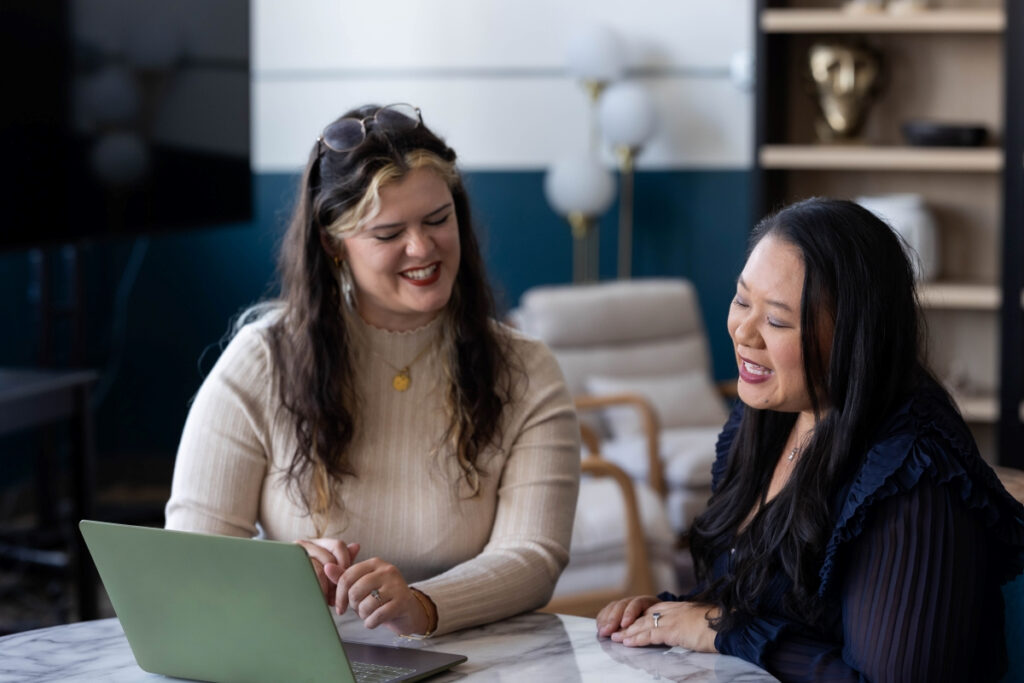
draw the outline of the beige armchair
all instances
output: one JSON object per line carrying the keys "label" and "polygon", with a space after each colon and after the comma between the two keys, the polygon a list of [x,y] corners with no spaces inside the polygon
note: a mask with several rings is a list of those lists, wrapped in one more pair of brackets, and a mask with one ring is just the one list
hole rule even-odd
{"label": "beige armchair", "polygon": [[[615,499],[615,492],[596,479],[608,478],[617,489],[625,528],[624,536],[614,535],[619,554],[612,563],[581,558],[579,550],[579,531],[573,535],[577,551],[570,550],[570,563],[560,579],[554,596],[543,611],[589,617],[594,617],[603,606],[614,600],[632,595],[656,593],[644,531],[632,482],[624,471],[599,456],[589,456],[581,462],[584,480],[580,495],[589,498],[601,497],[604,504]],[[585,499],[578,510],[589,510],[594,505]],[[586,523],[585,514],[583,520],[577,518],[575,529],[580,530]],[[593,571],[587,564],[598,565],[598,572]],[[613,569],[612,564],[620,566]]]}
{"label": "beige armchair", "polygon": [[583,474],[574,525],[569,563],[556,585],[554,596],[543,611],[592,617],[610,601],[631,595],[656,593],[661,590],[674,590],[678,588],[673,556],[675,539],[659,497],[645,483],[636,483],[619,467],[601,457],[598,451],[599,440],[592,430],[582,425],[581,430],[587,453],[581,464]]}
{"label": "beige armchair", "polygon": [[709,346],[694,286],[685,279],[640,279],[574,286],[544,286],[527,290],[510,318],[523,331],[546,342],[558,360],[581,413],[581,421],[598,435],[600,455],[625,470],[635,481],[645,481],[663,500],[673,530],[682,537],[710,497],[711,472],[717,435],[728,416],[721,390],[712,382]]}

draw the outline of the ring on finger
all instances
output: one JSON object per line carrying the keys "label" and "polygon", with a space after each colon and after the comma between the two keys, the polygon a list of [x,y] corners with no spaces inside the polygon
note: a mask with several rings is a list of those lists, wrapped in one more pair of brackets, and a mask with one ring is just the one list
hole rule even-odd
{"label": "ring on finger", "polygon": [[662,616],[660,612],[653,612],[652,615],[653,624],[654,628],[659,628],[659,621]]}
{"label": "ring on finger", "polygon": [[370,594],[374,598],[375,598],[379,605],[382,606],[386,603],[385,602],[378,589],[373,589]]}

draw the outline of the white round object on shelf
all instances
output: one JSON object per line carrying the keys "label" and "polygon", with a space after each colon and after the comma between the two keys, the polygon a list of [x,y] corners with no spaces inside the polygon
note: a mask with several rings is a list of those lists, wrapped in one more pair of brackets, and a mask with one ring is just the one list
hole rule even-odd
{"label": "white round object on shelf", "polygon": [[936,224],[921,195],[914,193],[898,193],[894,194],[856,197],[855,201],[889,224],[903,239],[906,246],[913,252],[909,254],[918,280],[925,282],[933,280],[938,276],[940,268],[940,252]]}

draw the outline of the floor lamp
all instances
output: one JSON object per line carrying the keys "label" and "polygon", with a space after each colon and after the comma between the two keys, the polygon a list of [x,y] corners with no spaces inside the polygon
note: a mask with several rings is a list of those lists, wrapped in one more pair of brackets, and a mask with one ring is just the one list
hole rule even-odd
{"label": "floor lamp", "polygon": [[570,157],[555,163],[549,170],[545,178],[544,189],[548,201],[555,211],[567,219],[572,230],[573,244],[573,283],[598,281],[599,277],[599,248],[596,221],[609,207],[614,198],[615,183],[611,173],[591,154],[575,157]]}
{"label": "floor lamp", "polygon": [[615,151],[620,167],[619,237],[618,250],[618,278],[628,280],[631,276],[632,255],[634,166],[636,156],[656,130],[657,120],[654,103],[647,89],[637,82],[621,81],[610,85],[601,95],[598,107],[598,116],[601,130],[605,139]]}
{"label": "floor lamp", "polygon": [[566,55],[566,64],[568,73],[582,83],[587,92],[590,103],[590,134],[591,152],[597,154],[599,150],[600,136],[595,120],[595,108],[602,94],[609,84],[623,77],[625,70],[624,49],[619,36],[607,26],[597,24],[578,26],[569,37]]}

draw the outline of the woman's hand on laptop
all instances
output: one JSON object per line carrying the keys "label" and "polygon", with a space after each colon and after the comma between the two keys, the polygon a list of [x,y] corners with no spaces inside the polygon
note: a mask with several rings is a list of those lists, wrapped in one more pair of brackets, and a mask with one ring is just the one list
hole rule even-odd
{"label": "woman's hand on laptop", "polygon": [[[337,577],[352,565],[360,547],[358,543],[347,544],[341,540],[321,538],[322,539],[300,540],[296,542],[305,549],[311,560],[321,589],[325,596],[328,605],[339,605],[339,596],[336,589],[337,581],[329,577],[328,567]],[[338,610],[340,614],[344,607]]]}
{"label": "woman's hand on laptop", "polygon": [[410,634],[429,634],[436,626],[436,609],[428,597],[421,593],[417,596],[394,565],[378,558],[372,558],[352,565],[341,573],[335,565],[326,569],[329,578],[337,581],[337,605],[343,611],[348,603],[363,621],[366,627],[372,629],[382,625],[399,635]]}

